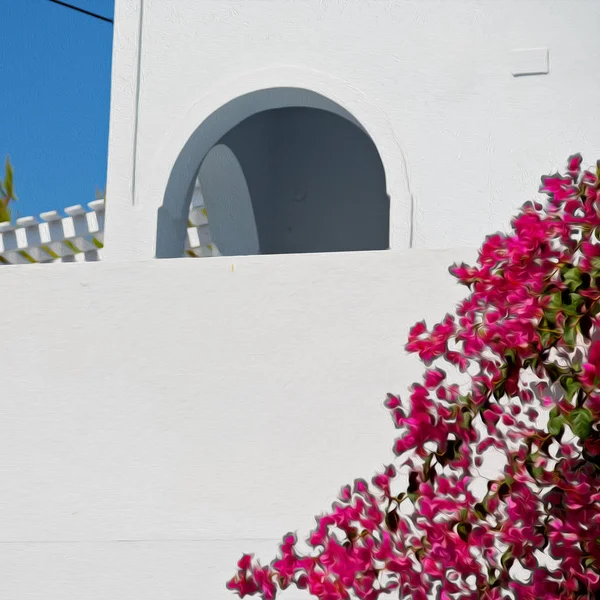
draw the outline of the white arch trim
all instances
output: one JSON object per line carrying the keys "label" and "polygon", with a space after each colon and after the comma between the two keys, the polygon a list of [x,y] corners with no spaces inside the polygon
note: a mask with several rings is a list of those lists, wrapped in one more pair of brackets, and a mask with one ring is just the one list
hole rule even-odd
{"label": "white arch trim", "polygon": [[[194,177],[203,158],[224,134],[240,122],[260,111],[291,106],[305,106],[328,110],[346,118],[359,126],[371,137],[379,152],[385,171],[388,194],[390,198],[390,249],[410,248],[412,239],[413,216],[407,161],[387,115],[360,90],[349,82],[315,70],[290,66],[278,66],[242,74],[222,83],[197,100],[166,135],[162,143],[158,144],[151,171],[152,176],[144,179],[145,185],[136,186],[136,206],[140,208],[142,203],[149,202],[154,213],[162,206],[175,169],[189,177]],[[227,104],[253,92],[263,92],[260,107],[248,105],[236,107],[235,116],[228,115],[222,119],[208,120]],[[206,126],[198,145],[185,156],[182,151],[202,126]],[[191,182],[178,181],[178,185],[186,187],[176,191],[178,196],[185,197]]]}

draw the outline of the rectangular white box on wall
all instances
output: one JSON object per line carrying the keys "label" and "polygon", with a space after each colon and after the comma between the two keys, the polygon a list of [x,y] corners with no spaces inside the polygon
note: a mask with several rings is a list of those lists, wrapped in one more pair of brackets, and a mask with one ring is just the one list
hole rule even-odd
{"label": "rectangular white box on wall", "polygon": [[536,75],[549,74],[549,53],[547,48],[532,48],[530,49],[516,49],[511,52],[511,71],[513,76]]}

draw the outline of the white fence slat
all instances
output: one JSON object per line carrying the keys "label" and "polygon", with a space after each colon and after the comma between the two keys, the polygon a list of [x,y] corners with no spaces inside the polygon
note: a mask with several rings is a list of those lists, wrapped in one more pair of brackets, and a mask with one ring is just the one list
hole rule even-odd
{"label": "white fence slat", "polygon": [[206,210],[203,206],[193,207],[190,211],[189,218],[190,224],[194,226],[200,226],[208,224],[208,219]]}
{"label": "white fence slat", "polygon": [[18,248],[15,231],[13,227],[9,226],[5,223],[0,224],[1,229],[0,238],[0,252],[4,253]]}
{"label": "white fence slat", "polygon": [[87,212],[82,205],[76,205],[65,208],[65,212],[71,220],[72,226],[72,235],[67,237],[75,246],[79,250],[83,252],[96,249],[92,241],[88,239],[90,234],[87,216]]}
{"label": "white fence slat", "polygon": [[53,257],[45,251],[41,246],[43,245],[39,221],[34,217],[23,217],[16,220],[17,229],[15,231],[19,248],[37,262],[46,262]]}
{"label": "white fence slat", "polygon": [[[40,262],[45,263],[95,261],[101,260],[104,241],[105,209],[106,204],[104,198],[87,203],[87,208],[80,204],[70,206],[64,209],[65,217],[57,210],[40,213],[40,217],[28,216],[17,219],[15,224],[8,222],[0,223],[0,264],[28,264],[32,262]],[[185,255],[196,257],[220,256],[218,250],[212,241],[207,214],[200,194],[190,209],[185,246]]]}

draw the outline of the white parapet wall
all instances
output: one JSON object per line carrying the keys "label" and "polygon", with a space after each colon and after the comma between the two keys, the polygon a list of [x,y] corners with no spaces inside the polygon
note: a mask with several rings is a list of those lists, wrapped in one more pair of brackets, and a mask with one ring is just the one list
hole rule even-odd
{"label": "white parapet wall", "polygon": [[[199,600],[226,600],[234,597],[223,587],[242,551],[256,551],[270,559],[281,535],[297,528],[304,539],[314,515],[328,508],[343,484],[371,474],[392,458],[393,425],[382,405],[386,392],[405,393],[409,384],[420,379],[423,367],[403,350],[410,325],[424,318],[431,324],[453,308],[466,292],[446,271],[451,262],[475,259],[474,250],[412,251],[303,255],[151,261],[113,264],[109,262],[4,267],[0,274],[3,387],[0,412],[0,597],[22,600]],[[304,598],[292,591],[283,598]]]}

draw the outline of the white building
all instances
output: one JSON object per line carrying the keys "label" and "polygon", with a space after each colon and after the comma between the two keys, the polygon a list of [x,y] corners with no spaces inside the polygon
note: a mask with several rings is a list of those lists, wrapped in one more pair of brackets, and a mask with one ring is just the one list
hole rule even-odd
{"label": "white building", "polygon": [[[600,59],[600,4],[592,0],[419,0],[170,0],[116,0],[106,225],[101,227],[101,204],[71,212],[52,238],[51,228],[25,220],[16,231],[5,231],[4,255],[67,240],[92,258],[103,243],[103,261],[0,268],[4,380],[0,419],[0,597],[57,600],[230,598],[224,586],[242,551],[258,551],[270,559],[281,536],[292,528],[306,534],[315,514],[327,508],[341,485],[359,476],[367,477],[390,458],[394,430],[381,404],[387,392],[402,392],[421,375],[421,366],[403,351],[408,327],[420,319],[439,320],[464,294],[446,272],[453,260],[472,260],[485,234],[506,229],[515,209],[536,194],[540,175],[561,168],[569,155],[579,150],[590,163],[600,157],[600,88],[592,74]],[[199,261],[179,258],[204,244],[189,238],[203,223],[190,222],[190,204],[199,175],[212,237],[223,256]]]}

